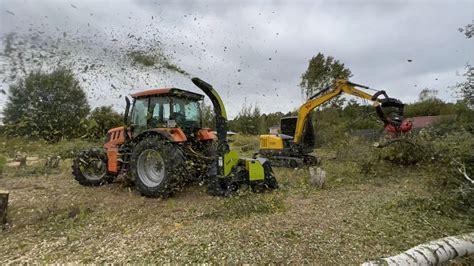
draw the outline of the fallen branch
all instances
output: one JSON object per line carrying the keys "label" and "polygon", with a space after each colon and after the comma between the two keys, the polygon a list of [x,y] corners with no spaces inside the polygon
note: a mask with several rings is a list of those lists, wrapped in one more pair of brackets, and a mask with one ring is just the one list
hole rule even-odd
{"label": "fallen branch", "polygon": [[374,147],[378,148],[382,148],[386,147],[390,145],[398,142],[398,143],[402,142],[406,143],[411,144],[411,145],[419,148],[424,152],[424,148],[407,139],[402,138],[398,138],[396,139],[389,140],[384,143],[380,143],[376,142],[374,143]]}
{"label": "fallen branch", "polygon": [[362,264],[363,266],[384,265],[436,265],[458,258],[474,254],[474,232],[468,234],[448,237],[432,241],[426,244],[419,245],[400,254],[390,257],[380,259],[376,261],[367,262]]}
{"label": "fallen branch", "polygon": [[474,180],[470,178],[467,174],[466,168],[465,165],[460,162],[456,160],[452,160],[459,165],[457,169],[464,177],[467,180],[472,184],[474,184]]}

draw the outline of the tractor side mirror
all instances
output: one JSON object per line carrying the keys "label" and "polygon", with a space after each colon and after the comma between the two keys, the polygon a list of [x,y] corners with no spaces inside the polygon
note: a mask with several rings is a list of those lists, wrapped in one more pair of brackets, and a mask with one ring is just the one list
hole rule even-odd
{"label": "tractor side mirror", "polygon": [[127,125],[128,121],[129,110],[130,108],[130,101],[128,97],[126,95],[125,97],[126,105],[124,115],[124,124]]}

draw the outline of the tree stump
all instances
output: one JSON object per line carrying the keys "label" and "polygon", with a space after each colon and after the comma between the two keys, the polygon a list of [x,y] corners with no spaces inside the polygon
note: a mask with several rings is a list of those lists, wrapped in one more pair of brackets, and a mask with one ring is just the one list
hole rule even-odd
{"label": "tree stump", "polygon": [[20,163],[19,167],[26,167],[27,163],[27,157],[25,156],[26,157],[21,157],[19,161]]}
{"label": "tree stump", "polygon": [[59,167],[59,165],[61,157],[60,156],[57,156],[53,157],[47,157],[47,158],[45,162],[45,167],[47,170],[51,169],[55,169]]}
{"label": "tree stump", "polygon": [[309,171],[310,175],[309,183],[313,186],[315,186],[321,188],[325,185],[326,172],[319,167],[318,166],[315,170],[313,167],[309,167]]}
{"label": "tree stump", "polygon": [[3,227],[7,222],[7,212],[8,202],[9,192],[0,190],[0,225],[3,229]]}

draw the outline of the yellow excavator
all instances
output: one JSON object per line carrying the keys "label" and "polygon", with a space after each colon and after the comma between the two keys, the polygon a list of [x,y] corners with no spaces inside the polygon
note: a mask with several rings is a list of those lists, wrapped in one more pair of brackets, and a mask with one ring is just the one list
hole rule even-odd
{"label": "yellow excavator", "polygon": [[[411,130],[412,125],[410,120],[404,121],[403,113],[404,105],[400,100],[388,97],[385,91],[381,90],[372,95],[356,88],[371,89],[367,86],[356,84],[347,80],[337,79],[330,85],[309,98],[299,109],[297,116],[285,117],[280,120],[280,132],[277,134],[272,134],[260,135],[260,149],[256,156],[261,155],[271,160],[274,165],[293,167],[301,165],[314,165],[319,163],[319,159],[315,156],[311,155],[315,146],[314,129],[312,124],[311,113],[315,108],[344,93],[358,97],[363,99],[372,101],[379,119],[384,123],[385,130],[390,133],[397,134]],[[390,107],[391,111],[389,115],[384,114],[385,107]],[[380,95],[384,97],[379,99]]]}

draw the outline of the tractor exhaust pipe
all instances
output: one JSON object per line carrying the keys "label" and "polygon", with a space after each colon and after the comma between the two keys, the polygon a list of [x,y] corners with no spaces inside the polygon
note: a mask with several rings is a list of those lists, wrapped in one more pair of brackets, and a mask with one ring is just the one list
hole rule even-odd
{"label": "tractor exhaust pipe", "polygon": [[123,131],[124,140],[125,144],[127,142],[129,138],[128,131],[128,118],[130,107],[130,101],[128,97],[126,96],[125,95],[125,99],[126,105],[123,119],[124,127],[124,133]]}
{"label": "tractor exhaust pipe", "polygon": [[125,97],[125,99],[126,105],[123,119],[124,125],[127,125],[128,121],[128,118],[130,106],[130,101],[128,97]]}

